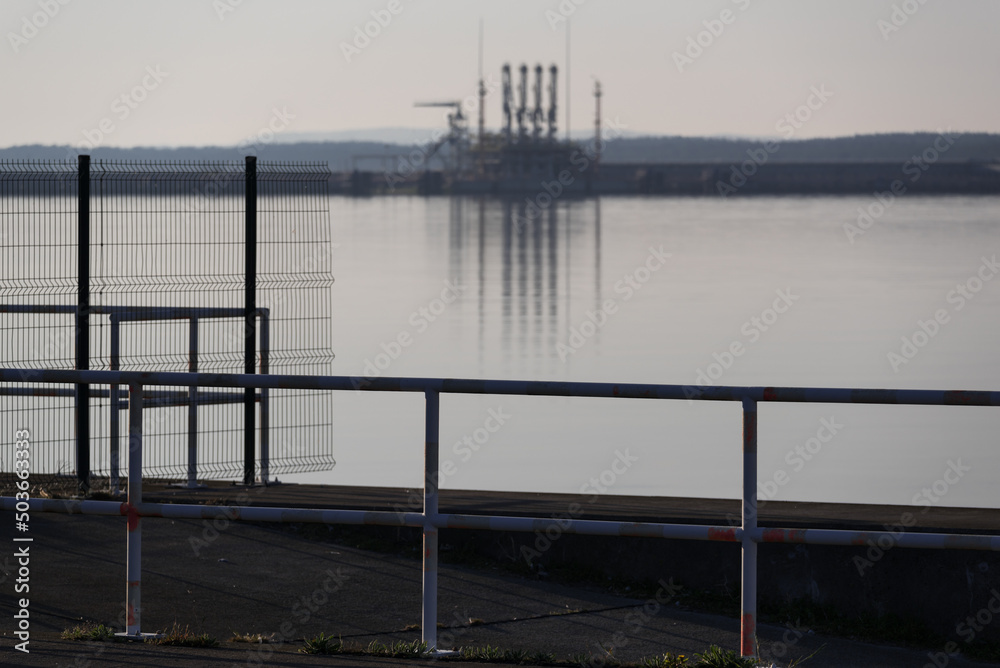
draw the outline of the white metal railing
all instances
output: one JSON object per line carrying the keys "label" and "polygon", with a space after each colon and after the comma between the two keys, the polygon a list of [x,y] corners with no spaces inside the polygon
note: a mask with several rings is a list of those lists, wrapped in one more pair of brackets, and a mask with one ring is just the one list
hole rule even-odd
{"label": "white metal railing", "polygon": [[[563,533],[674,538],[740,543],[742,552],[741,619],[741,655],[755,656],[757,548],[759,542],[857,545],[887,537],[898,547],[943,549],[1000,550],[1000,536],[921,532],[902,535],[871,531],[776,528],[760,529],[757,525],[757,403],[762,402],[790,402],[1000,406],[1000,392],[808,388],[719,387],[594,383],[414,378],[361,378],[342,376],[310,376],[0,369],[0,381],[27,383],[79,383],[129,386],[129,481],[127,502],[35,499],[19,502],[13,497],[1,497],[3,510],[15,510],[20,502],[35,511],[127,516],[127,627],[124,635],[141,637],[141,518],[150,517],[259,521],[381,525],[420,527],[423,532],[423,561],[422,640],[433,650],[437,644],[438,529],[442,528],[532,532],[550,527],[553,519],[486,515],[442,514],[438,510],[440,393],[739,401],[743,409],[742,527],[568,519],[559,521]],[[142,502],[142,398],[145,386],[260,388],[417,392],[425,395],[425,440],[423,512],[405,512],[212,506]]]}
{"label": "white metal railing", "polygon": [[[189,372],[198,372],[199,346],[199,319],[241,319],[245,317],[245,309],[229,307],[185,307],[98,305],[90,307],[90,314],[108,316],[110,323],[109,370],[120,371],[121,352],[121,323],[128,322],[174,320],[187,320],[189,324],[188,367]],[[185,391],[165,392],[150,398],[152,407],[188,406],[187,455],[187,478],[183,486],[197,489],[198,429],[198,407],[211,404],[243,404],[246,397],[242,394],[227,395],[216,393],[209,395],[199,394],[195,385]],[[109,390],[90,390],[90,397],[110,397],[109,436],[109,486],[112,493],[119,493],[121,439],[120,430],[120,412],[128,408],[128,401],[122,401],[122,392],[117,384],[112,384]],[[268,389],[264,388],[255,398],[260,407],[260,480],[267,483],[270,473],[270,406]],[[0,304],[0,313],[75,315],[78,310],[75,305]],[[257,307],[254,314],[260,323],[260,374],[269,374],[270,342],[270,309]],[[77,397],[75,389],[56,390],[44,389],[36,393],[26,387],[0,387],[0,395]]]}

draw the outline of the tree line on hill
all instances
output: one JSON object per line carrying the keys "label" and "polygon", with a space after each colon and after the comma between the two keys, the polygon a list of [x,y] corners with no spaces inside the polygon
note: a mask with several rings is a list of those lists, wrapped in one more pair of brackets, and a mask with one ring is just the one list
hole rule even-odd
{"label": "tree line on hill", "polygon": [[[665,136],[624,137],[608,141],[603,148],[602,161],[609,163],[732,163],[746,159],[747,151],[766,144],[777,149],[770,151],[769,163],[861,163],[882,162],[901,163],[933,147],[939,133],[888,133],[798,140]],[[391,144],[369,141],[275,143],[236,147],[137,147],[133,148],[25,145],[0,149],[0,161],[74,159],[78,153],[90,154],[93,159],[157,161],[241,161],[245,155],[252,154],[263,160],[326,162],[333,171],[382,171],[384,163],[395,168],[394,162],[410,153],[416,145]],[[976,133],[955,133],[948,135],[957,139],[939,159],[946,162],[1000,162],[1000,134]]]}

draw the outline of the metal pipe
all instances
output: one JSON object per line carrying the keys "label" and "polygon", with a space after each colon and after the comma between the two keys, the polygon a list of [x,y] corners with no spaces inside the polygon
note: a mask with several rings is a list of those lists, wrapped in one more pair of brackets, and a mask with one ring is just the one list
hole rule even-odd
{"label": "metal pipe", "polygon": [[127,526],[127,581],[126,602],[127,624],[126,633],[130,636],[140,636],[141,619],[141,517],[135,510],[142,501],[142,385],[138,383],[130,383],[129,388],[130,401],[129,420],[129,467],[127,504],[129,508]]}
{"label": "metal pipe", "polygon": [[[144,390],[144,404],[146,408],[177,406],[187,406],[190,402],[189,391],[151,390]],[[0,387],[0,396],[75,397],[75,389],[64,389],[48,387]],[[200,405],[229,403],[242,403],[245,395],[241,392],[198,392],[196,401]],[[108,390],[97,389],[91,387],[90,398],[112,398],[112,392]],[[121,395],[128,392],[118,387],[118,410],[128,410],[128,398]]]}
{"label": "metal pipe", "polygon": [[[197,475],[198,407],[198,385],[191,385],[188,391],[188,453],[187,488],[198,488]],[[193,373],[198,371],[199,323],[197,316],[189,319],[189,370]]]}
{"label": "metal pipe", "polygon": [[541,518],[455,514],[439,515],[439,527],[444,528],[501,531],[534,532],[556,531],[563,534],[668,538],[692,540],[702,540],[737,543],[741,540],[742,530],[735,527],[677,524],[628,522],[605,520],[585,520],[560,517]]}
{"label": "metal pipe", "polygon": [[[260,453],[261,481],[266,486],[269,481],[269,389],[261,388],[259,393],[260,397]],[[269,312],[265,309],[257,309],[261,319],[261,340],[260,344],[261,352],[261,374],[269,374]]]}
{"label": "metal pipe", "polygon": [[430,651],[437,651],[437,586],[438,564],[438,529],[436,523],[438,519],[439,449],[439,431],[440,393],[428,390],[425,394],[425,447],[423,513],[424,517],[423,538],[423,585],[422,608],[422,640]]}
{"label": "metal pipe", "polygon": [[959,534],[927,533],[923,532],[843,530],[768,528],[755,530],[754,538],[755,542],[780,543],[801,543],[825,545],[856,546],[877,546],[883,550],[893,547],[928,549],[954,549],[1000,551],[1000,536]]}
{"label": "metal pipe", "polygon": [[[257,173],[256,156],[245,156],[245,241],[244,245],[245,277],[244,353],[245,373],[249,375],[255,374],[256,341],[256,293],[257,271]],[[255,427],[254,392],[252,387],[247,386],[245,391],[244,406],[244,470],[243,483],[248,486],[254,484]]]}
{"label": "metal pipe", "polygon": [[15,382],[123,384],[138,382],[149,385],[186,387],[192,385],[219,387],[422,392],[429,390],[442,393],[590,397],[716,401],[741,401],[745,398],[760,402],[896,404],[929,405],[1000,406],[1000,391],[880,390],[836,388],[790,388],[727,386],[705,387],[663,384],[605,383],[425,378],[280,375],[120,371],[83,371],[48,369],[29,370],[0,368],[0,381]]}
{"label": "metal pipe", "polygon": [[[315,523],[319,524],[388,526],[424,528],[425,520],[423,513],[410,513],[332,509],[313,509],[254,506],[228,506],[143,502],[132,507],[128,502],[33,498],[28,501],[31,511],[104,516],[128,516],[131,512],[140,517],[205,520],[226,519],[231,521]],[[544,531],[558,525],[563,534],[647,537],[741,543],[743,534],[739,527],[625,522],[601,520],[560,520],[552,518],[451,514],[439,514],[433,525],[439,528],[523,532]],[[895,546],[910,549],[956,549],[1000,552],[1000,536],[915,532],[907,533],[781,528],[758,528],[754,535],[754,542],[860,546],[892,540]],[[0,497],[0,510],[14,511],[17,503],[16,497]]]}
{"label": "metal pipe", "polygon": [[[78,155],[77,265],[77,302],[75,316],[75,369],[80,370],[89,370],[90,348],[90,155]],[[84,380],[76,385],[75,418],[76,463],[78,490],[85,495],[90,490],[90,409],[89,384]]]}
{"label": "metal pipe", "polygon": [[[109,443],[110,452],[109,457],[109,485],[111,494],[116,495],[120,492],[120,434],[121,406],[119,388],[119,384],[112,384],[110,388]],[[109,368],[114,371],[120,370],[120,321],[115,315],[110,318],[111,323]]]}
{"label": "metal pipe", "polygon": [[745,398],[743,402],[743,435],[742,526],[741,549],[742,557],[741,594],[741,657],[756,657],[755,636],[757,593],[757,545],[754,539],[757,527],[757,403],[751,399]]}
{"label": "metal pipe", "polygon": [[[206,307],[187,307],[119,305],[91,305],[89,313],[116,316],[123,320],[187,319],[192,317],[209,318],[233,318],[242,317],[246,314],[244,308]],[[65,314],[75,314],[77,309],[76,305],[44,304],[0,304],[0,313]]]}

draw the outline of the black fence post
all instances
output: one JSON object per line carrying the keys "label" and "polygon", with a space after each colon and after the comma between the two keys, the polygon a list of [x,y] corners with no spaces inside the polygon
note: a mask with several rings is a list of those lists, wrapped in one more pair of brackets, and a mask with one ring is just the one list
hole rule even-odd
{"label": "black fence post", "polygon": [[[75,316],[75,369],[80,370],[89,369],[90,261],[90,155],[78,155],[78,301]],[[76,385],[75,410],[76,462],[79,493],[88,494],[90,487],[90,388],[88,384],[80,383]]]}
{"label": "black fence post", "polygon": [[[256,289],[257,267],[257,169],[255,156],[246,156],[245,191],[245,347],[245,374],[255,374],[256,338]],[[244,404],[244,485],[253,485],[255,480],[255,388],[249,387],[245,389]]]}

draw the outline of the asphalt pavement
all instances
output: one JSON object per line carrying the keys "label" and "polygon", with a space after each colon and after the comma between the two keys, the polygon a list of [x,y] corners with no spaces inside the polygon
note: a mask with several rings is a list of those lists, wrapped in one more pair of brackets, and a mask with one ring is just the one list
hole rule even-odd
{"label": "asphalt pavement", "polygon": [[[126,589],[126,527],[124,518],[34,513],[31,519],[29,616],[30,626],[29,654],[17,651],[13,611],[21,594],[14,594],[13,541],[0,556],[0,601],[5,612],[0,623],[0,664],[14,666],[262,666],[427,666],[429,661],[349,656],[312,656],[299,653],[305,639],[325,632],[353,644],[419,639],[421,600],[421,566],[419,558],[371,552],[321,540],[311,540],[279,528],[235,523],[212,526],[212,522],[150,518],[143,520],[142,631],[155,633],[175,626],[217,637],[217,648],[176,647],[136,643],[94,643],[60,640],[60,633],[81,623],[104,623],[121,630]],[[683,610],[673,599],[668,582],[650,598],[619,597],[594,587],[571,587],[487,568],[441,565],[439,587],[439,647],[492,646],[553,654],[559,659],[592,655],[597,663],[610,652],[624,661],[670,652],[692,656],[713,644],[732,650],[739,646],[738,619]],[[921,668],[932,664],[927,651],[868,644],[823,636],[808,629],[761,625],[759,632],[761,655],[780,667],[813,654],[803,665],[815,668],[849,666]],[[274,638],[268,645],[229,642],[235,634],[258,634]],[[937,663],[959,668],[981,664],[940,654]],[[0,526],[14,526],[12,513],[0,513]],[[483,665],[450,661],[448,665]]]}

